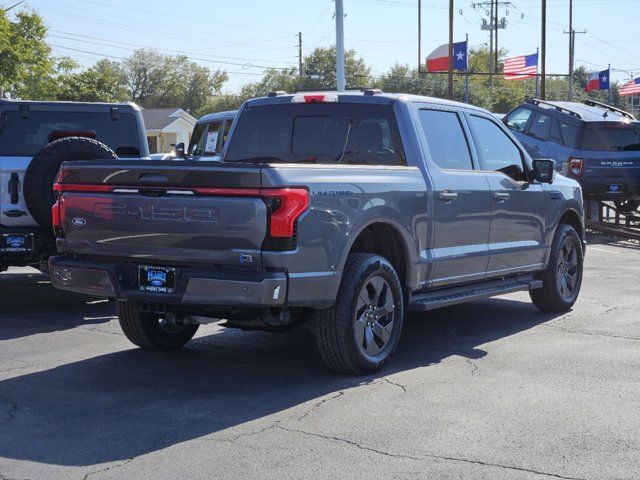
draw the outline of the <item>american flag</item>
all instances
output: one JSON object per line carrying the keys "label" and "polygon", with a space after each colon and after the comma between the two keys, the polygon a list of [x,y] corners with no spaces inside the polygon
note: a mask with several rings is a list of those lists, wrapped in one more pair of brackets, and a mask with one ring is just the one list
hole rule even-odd
{"label": "american flag", "polygon": [[640,94],[640,76],[622,85],[619,90],[619,96],[629,96],[633,95]]}
{"label": "american flag", "polygon": [[537,73],[538,55],[537,53],[529,55],[525,55],[511,58],[505,60],[503,71],[504,79],[509,80],[521,80],[535,77]]}

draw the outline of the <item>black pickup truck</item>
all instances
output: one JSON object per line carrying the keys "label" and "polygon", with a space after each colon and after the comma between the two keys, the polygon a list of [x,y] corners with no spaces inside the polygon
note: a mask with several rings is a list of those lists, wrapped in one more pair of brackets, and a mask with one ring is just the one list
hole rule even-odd
{"label": "black pickup truck", "polygon": [[583,207],[580,185],[556,173],[553,160],[532,160],[510,132],[486,110],[433,98],[365,92],[275,95],[246,102],[241,108],[219,162],[92,161],[63,164],[55,187],[60,197],[52,210],[59,254],[50,261],[53,282],[58,288],[115,298],[122,330],[135,345],[156,349],[176,348],[188,342],[201,324],[224,318],[227,326],[279,330],[307,323],[315,332],[319,349],[327,365],[336,371],[359,374],[375,371],[387,362],[399,342],[405,310],[426,311],[461,302],[522,290],[529,291],[535,305],[545,311],[567,311],[575,302],[581,287],[584,246]]}

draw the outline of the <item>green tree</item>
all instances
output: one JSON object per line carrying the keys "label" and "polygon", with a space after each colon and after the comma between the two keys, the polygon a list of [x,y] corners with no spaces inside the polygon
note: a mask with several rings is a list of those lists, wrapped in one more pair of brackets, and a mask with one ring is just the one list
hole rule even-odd
{"label": "green tree", "polygon": [[[320,47],[315,49],[303,59],[303,90],[326,89],[335,89],[337,85],[336,78],[336,51],[335,46],[328,48],[324,48]],[[346,87],[351,89],[371,86],[372,82],[371,73],[370,69],[362,58],[357,54],[355,50],[351,49],[345,52],[345,67]]]}
{"label": "green tree", "polygon": [[104,102],[113,102],[124,101],[128,99],[128,93],[125,84],[125,77],[121,66],[118,62],[102,59],[93,66],[83,71],[76,73],[68,73],[61,75],[58,80],[59,82],[56,98],[61,100],[95,102],[99,101]]}
{"label": "green tree", "polygon": [[21,97],[29,94],[27,86],[32,78],[43,78],[54,71],[55,62],[51,55],[51,51],[45,42],[46,32],[46,27],[42,18],[35,12],[22,11],[16,14],[14,22],[10,20],[5,11],[0,10],[0,92],[6,92],[15,97]]}
{"label": "green tree", "polygon": [[185,56],[168,56],[151,49],[141,49],[136,51],[122,62],[122,70],[124,77],[124,82],[130,98],[145,108],[155,108],[177,106],[193,111],[200,109],[211,95],[219,93],[224,83],[228,78],[226,72],[219,70],[214,72],[191,61]]}

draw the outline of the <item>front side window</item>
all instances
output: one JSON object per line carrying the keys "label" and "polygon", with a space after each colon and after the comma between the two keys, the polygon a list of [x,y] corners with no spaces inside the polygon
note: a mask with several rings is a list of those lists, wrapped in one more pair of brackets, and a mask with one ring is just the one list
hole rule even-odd
{"label": "front side window", "polygon": [[501,128],[492,121],[485,118],[474,115],[469,115],[469,123],[472,131],[473,139],[477,149],[481,169],[489,171],[499,171],[512,178],[519,181],[526,181],[526,174],[524,170],[521,152],[514,143]]}
{"label": "front side window", "polygon": [[444,111],[421,109],[419,115],[421,125],[426,137],[431,158],[441,169],[472,170],[473,166],[468,144],[457,113]]}
{"label": "front side window", "polygon": [[226,153],[225,161],[268,163],[276,162],[297,163],[386,165],[406,165],[393,110],[390,106],[363,104],[280,104],[251,107],[242,112]]}
{"label": "front side window", "polygon": [[551,127],[551,117],[547,115],[540,113],[536,113],[533,118],[531,125],[529,129],[529,134],[539,139],[544,140],[549,139]]}
{"label": "front side window", "polygon": [[506,125],[510,128],[516,131],[520,132],[524,132],[526,128],[527,123],[533,112],[527,108],[519,108],[509,115],[506,121]]}

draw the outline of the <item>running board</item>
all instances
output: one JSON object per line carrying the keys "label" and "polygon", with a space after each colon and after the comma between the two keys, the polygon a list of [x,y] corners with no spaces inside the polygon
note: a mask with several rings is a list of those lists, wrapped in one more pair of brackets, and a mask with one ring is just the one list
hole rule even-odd
{"label": "running board", "polygon": [[542,281],[529,276],[521,276],[506,279],[496,280],[455,287],[445,288],[423,293],[419,293],[412,295],[411,300],[407,307],[408,311],[426,311],[473,300],[477,300],[519,291],[527,291],[542,287]]}

